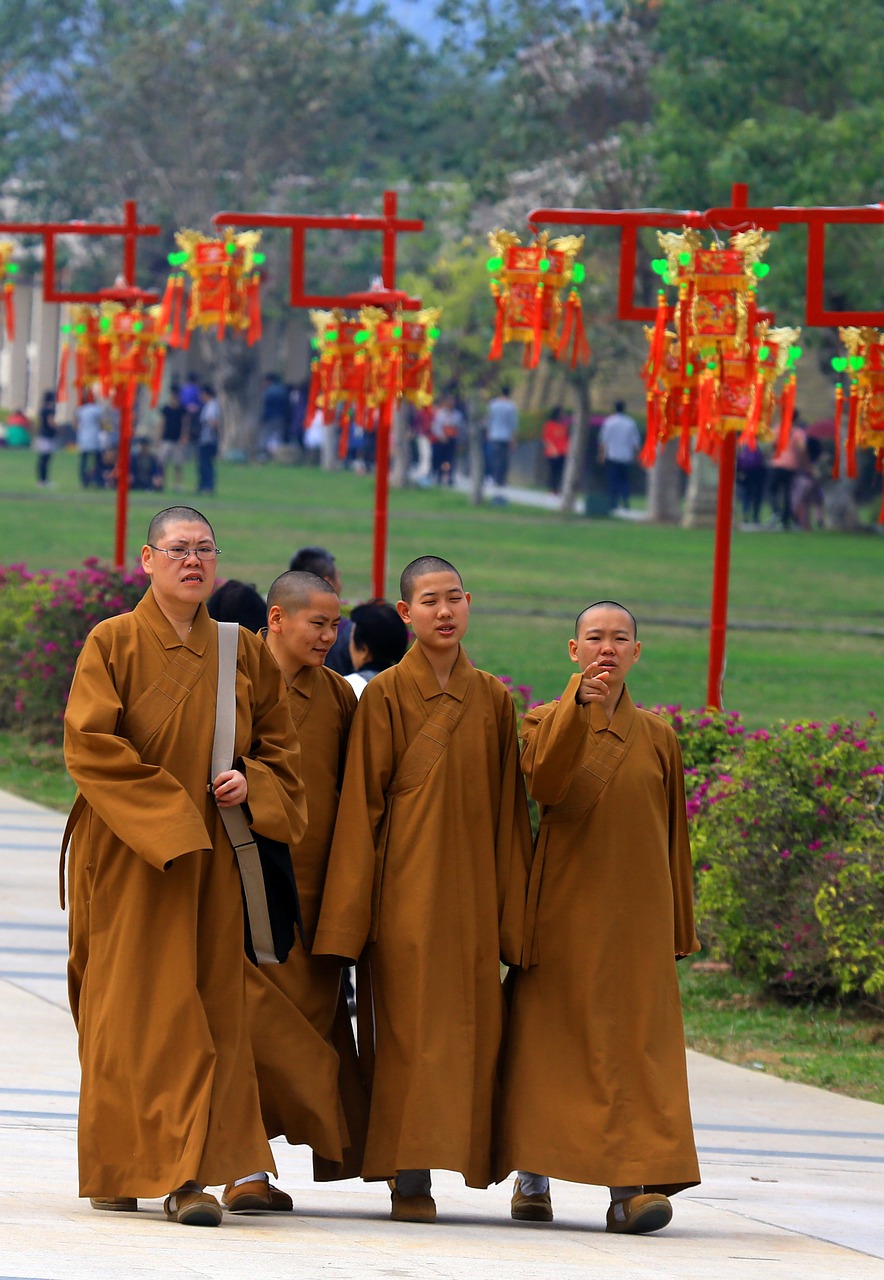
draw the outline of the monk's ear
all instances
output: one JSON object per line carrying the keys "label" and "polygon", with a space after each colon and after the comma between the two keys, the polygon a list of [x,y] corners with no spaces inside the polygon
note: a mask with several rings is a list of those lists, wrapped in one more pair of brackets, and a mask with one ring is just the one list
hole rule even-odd
{"label": "monk's ear", "polygon": [[270,607],[267,615],[268,629],[277,634],[280,630],[282,621],[284,617],[284,612],[279,605],[275,604]]}
{"label": "monk's ear", "polygon": [[572,662],[578,662],[577,649],[577,639],[571,638],[568,643],[569,654]]}
{"label": "monk's ear", "polygon": [[141,565],[144,572],[149,576],[152,574],[152,548],[146,544],[142,547],[141,554]]}
{"label": "monk's ear", "polygon": [[411,620],[410,615],[410,604],[400,599],[395,606],[400,617],[406,624],[410,624]]}

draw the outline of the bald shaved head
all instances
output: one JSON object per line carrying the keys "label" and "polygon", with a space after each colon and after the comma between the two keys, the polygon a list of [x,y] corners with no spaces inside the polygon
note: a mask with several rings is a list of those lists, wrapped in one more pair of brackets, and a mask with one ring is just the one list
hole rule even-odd
{"label": "bald shaved head", "polygon": [[210,522],[202,513],[191,507],[182,505],[170,507],[161,511],[154,516],[150,523],[146,540],[148,544],[156,544],[168,525],[175,522],[202,523],[207,527],[214,542],[215,538],[214,531]]}
{"label": "bald shaved head", "polygon": [[268,610],[275,605],[287,613],[310,607],[313,597],[319,593],[337,597],[336,591],[326,579],[312,572],[300,571],[288,571],[278,576],[271,585],[267,598]]}
{"label": "bald shaved head", "polygon": [[617,609],[630,619],[633,631],[633,635],[637,640],[637,623],[633,614],[624,606],[616,601],[608,600],[601,600],[586,606],[577,617],[575,625],[575,636],[579,634],[581,626],[588,614],[597,609]]}
{"label": "bald shaved head", "polygon": [[454,573],[463,588],[463,581],[459,572],[452,564],[443,558],[427,555],[418,558],[409,563],[402,572],[400,579],[400,599],[407,603],[411,602],[413,598],[417,579],[425,575],[443,572]]}

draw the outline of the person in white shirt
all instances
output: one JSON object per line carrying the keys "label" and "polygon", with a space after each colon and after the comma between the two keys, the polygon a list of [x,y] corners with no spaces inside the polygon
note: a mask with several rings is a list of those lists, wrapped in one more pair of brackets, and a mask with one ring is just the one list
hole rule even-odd
{"label": "person in white shirt", "polygon": [[630,469],[642,443],[635,420],[627,414],[625,402],[621,400],[615,403],[614,412],[605,419],[601,428],[599,440],[599,461],[604,463],[611,511],[618,508],[628,509],[630,496]]}

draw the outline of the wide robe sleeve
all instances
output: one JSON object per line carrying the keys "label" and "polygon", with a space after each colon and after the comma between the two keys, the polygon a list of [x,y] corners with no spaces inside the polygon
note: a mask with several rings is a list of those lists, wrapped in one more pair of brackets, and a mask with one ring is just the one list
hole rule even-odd
{"label": "wide robe sleeve", "polygon": [[211,840],[203,817],[181,783],[162,765],[144,763],[130,741],[118,733],[124,711],[112,674],[112,649],[106,635],[94,631],[87,637],[78,662],[65,715],[65,760],[69,772],[89,806],[122,843],[155,868],[163,871],[179,856],[197,850],[211,848]]}
{"label": "wide robe sleeve", "polygon": [[376,680],[369,683],[357,707],[350,732],[344,776],[318,924],[312,954],[331,954],[354,960],[358,958],[371,935],[375,885],[384,851],[386,792],[392,778],[394,759],[394,709],[384,688]]}
{"label": "wide robe sleeve", "polygon": [[284,684],[280,671],[265,645],[241,628],[238,661],[239,684],[246,679],[252,717],[244,716],[243,721],[251,724],[249,745],[244,744],[238,760],[248,784],[247,806],[251,817],[251,826],[257,833],[285,844],[296,844],[307,829],[307,800],[300,767],[300,747],[291,721]]}
{"label": "wide robe sleeve", "polygon": [[525,716],[521,727],[522,749],[521,768],[527,780],[529,793],[540,805],[549,806],[562,802],[567,793],[584,752],[590,707],[577,704],[576,695],[581,679],[580,672],[570,678],[559,702],[536,708]]}
{"label": "wide robe sleeve", "polygon": [[671,734],[667,784],[669,811],[669,865],[673,896],[674,918],[674,951],[676,955],[686,955],[699,951],[701,946],[695,931],[693,906],[694,900],[693,872],[687,823],[683,760],[675,731]]}
{"label": "wide robe sleeve", "polygon": [[497,889],[501,960],[508,965],[518,965],[521,960],[524,937],[527,884],[532,860],[533,842],[524,785],[519,770],[517,726],[515,706],[508,694],[499,718],[501,738],[501,795],[496,840]]}

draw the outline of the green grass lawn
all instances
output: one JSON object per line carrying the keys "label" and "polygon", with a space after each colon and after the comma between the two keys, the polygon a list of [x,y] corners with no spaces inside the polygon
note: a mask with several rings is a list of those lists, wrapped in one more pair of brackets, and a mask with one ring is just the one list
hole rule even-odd
{"label": "green grass lawn", "polygon": [[[571,517],[525,508],[474,508],[458,493],[411,489],[390,494],[388,595],[396,599],[399,568],[416,555],[432,551],[456,562],[474,599],[467,649],[476,664],[532,687],[536,698],[545,700],[558,695],[570,671],[566,645],[578,608],[595,598],[615,598],[629,605],[638,616],[644,653],[629,685],[638,701],[701,706],[705,702],[713,532]],[[884,630],[884,596],[881,589],[884,539],[872,533],[735,533],[733,542],[725,703],[756,727],[778,718],[864,716],[880,699]],[[204,502],[223,551],[218,573],[245,579],[265,590],[296,548],[312,542],[329,546],[339,559],[346,597],[355,602],[370,593],[374,483],[371,477],[271,465],[259,467],[220,466],[218,495]],[[0,451],[0,561],[61,570],[92,556],[110,560],[114,543],[114,493],[79,492],[74,453],[53,458],[53,490],[36,490],[32,454]],[[133,494],[129,505],[129,562],[135,561],[151,514],[177,495]]]}
{"label": "green grass lawn", "polygon": [[884,1103],[884,1029],[880,1019],[858,1011],[803,1004],[785,1005],[762,997],[751,983],[736,978],[732,973],[704,973],[702,962],[679,965],[687,1047],[746,1067],[873,1102]]}

